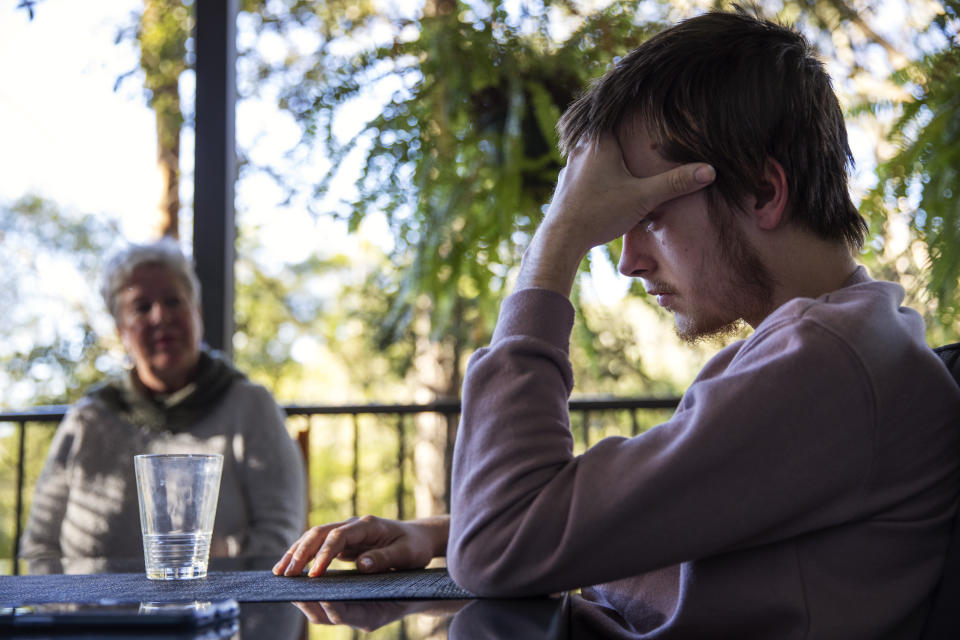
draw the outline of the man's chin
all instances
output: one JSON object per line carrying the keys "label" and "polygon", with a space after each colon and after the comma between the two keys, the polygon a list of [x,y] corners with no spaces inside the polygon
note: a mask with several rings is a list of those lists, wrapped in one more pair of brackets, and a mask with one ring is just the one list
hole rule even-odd
{"label": "man's chin", "polygon": [[699,319],[675,315],[675,333],[681,340],[690,345],[697,345],[705,342],[716,343],[725,343],[729,338],[740,336],[745,324],[741,319],[728,320],[712,319]]}

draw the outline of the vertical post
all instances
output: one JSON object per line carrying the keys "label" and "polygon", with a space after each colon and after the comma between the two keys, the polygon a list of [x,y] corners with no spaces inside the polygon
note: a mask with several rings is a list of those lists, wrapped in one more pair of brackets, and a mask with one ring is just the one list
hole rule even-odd
{"label": "vertical post", "polygon": [[25,470],[25,442],[26,436],[25,421],[18,422],[18,434],[19,438],[18,445],[17,467],[16,490],[15,521],[15,527],[13,544],[12,565],[12,575],[19,575],[19,566],[18,559],[20,548],[20,540],[22,532],[23,489]]}
{"label": "vertical post", "polygon": [[236,174],[235,142],[236,62],[236,30],[237,0],[205,0],[194,4],[196,15],[195,41],[196,65],[194,212],[193,255],[202,290],[202,308],[207,344],[232,356],[234,284],[234,186]]}
{"label": "vertical post", "polygon": [[585,410],[582,414],[583,442],[584,440],[585,449],[589,449],[591,445],[590,430],[590,412]]}
{"label": "vertical post", "polygon": [[446,425],[446,429],[444,449],[444,471],[445,475],[444,498],[447,514],[451,509],[452,473],[453,455],[459,420],[458,414],[445,412],[443,415]]}
{"label": "vertical post", "polygon": [[360,441],[359,419],[357,413],[353,413],[353,464],[352,468],[353,492],[351,501],[352,507],[352,516],[359,516],[358,507],[359,479],[360,477]]}
{"label": "vertical post", "polygon": [[308,525],[310,520],[311,500],[311,493],[310,489],[311,485],[310,466],[310,439],[312,416],[306,416],[306,427],[297,431],[296,438],[304,462],[305,482],[305,496],[307,520],[304,524],[304,526]]}
{"label": "vertical post", "polygon": [[397,456],[398,476],[396,495],[397,518],[403,521],[405,508],[404,503],[405,479],[406,439],[404,420],[404,415],[400,413],[397,420],[398,448]]}

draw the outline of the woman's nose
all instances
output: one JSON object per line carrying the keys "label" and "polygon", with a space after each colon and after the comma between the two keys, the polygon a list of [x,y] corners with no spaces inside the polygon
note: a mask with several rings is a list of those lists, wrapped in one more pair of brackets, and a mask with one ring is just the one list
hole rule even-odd
{"label": "woman's nose", "polygon": [[641,277],[650,272],[657,266],[646,247],[650,240],[648,235],[639,225],[623,235],[623,247],[620,258],[618,268],[621,274],[632,277]]}
{"label": "woman's nose", "polygon": [[152,323],[159,323],[163,322],[166,314],[164,305],[160,302],[156,302],[151,305],[149,314],[149,318]]}

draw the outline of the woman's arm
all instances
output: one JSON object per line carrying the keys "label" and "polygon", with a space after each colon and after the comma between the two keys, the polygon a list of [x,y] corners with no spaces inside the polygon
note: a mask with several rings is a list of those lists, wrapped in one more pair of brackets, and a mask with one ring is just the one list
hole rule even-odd
{"label": "woman's arm", "polygon": [[26,559],[59,558],[63,555],[60,543],[61,533],[70,494],[69,468],[75,446],[78,417],[75,411],[71,409],[59,426],[49,448],[44,466],[36,484],[27,524],[21,541],[20,556]]}

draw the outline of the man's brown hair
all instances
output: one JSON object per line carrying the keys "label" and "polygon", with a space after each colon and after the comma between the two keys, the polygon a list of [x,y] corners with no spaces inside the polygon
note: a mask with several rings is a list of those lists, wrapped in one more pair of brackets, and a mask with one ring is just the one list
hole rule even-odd
{"label": "man's brown hair", "polygon": [[780,162],[786,174],[791,221],[825,239],[842,241],[852,248],[862,248],[867,225],[854,206],[848,193],[847,167],[853,165],[843,115],[829,77],[804,37],[795,30],[751,16],[739,9],[734,13],[711,12],[684,21],[654,36],[619,61],[565,112],[558,125],[563,153],[570,151],[578,142],[608,132],[617,133],[623,125],[635,118],[648,127],[661,155],[674,162],[708,162],[717,169],[717,180],[708,191],[712,205],[718,197],[736,212],[747,195],[764,195],[764,168],[768,157]]}

